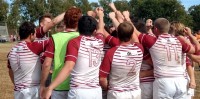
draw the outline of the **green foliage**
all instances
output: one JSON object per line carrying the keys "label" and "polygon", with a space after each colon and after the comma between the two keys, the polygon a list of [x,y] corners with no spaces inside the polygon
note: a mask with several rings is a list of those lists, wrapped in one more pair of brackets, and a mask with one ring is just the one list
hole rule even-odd
{"label": "green foliage", "polygon": [[7,19],[7,15],[9,6],[7,2],[4,0],[0,0],[0,6],[1,4],[0,9],[0,22],[5,22]]}
{"label": "green foliage", "polygon": [[197,5],[190,7],[189,10],[188,10],[192,18],[193,22],[193,28],[195,31],[200,30],[200,5]]}
{"label": "green foliage", "polygon": [[7,22],[9,30],[10,29],[14,29],[18,28],[21,18],[20,14],[19,5],[19,0],[15,0],[11,5],[11,8],[10,13],[9,13]]}
{"label": "green foliage", "polygon": [[126,0],[118,0],[114,2],[114,3],[116,7],[119,11],[126,11],[127,10],[131,12],[132,9],[131,8],[128,1]]}
{"label": "green foliage", "polygon": [[[112,11],[108,5],[113,0],[98,0],[97,2],[89,3],[88,0],[12,0],[12,3],[10,7],[10,13],[8,13],[8,3],[4,1],[6,0],[1,0],[0,5],[4,5],[0,7],[0,21],[6,21],[7,18],[7,24],[8,22],[10,28],[17,28],[18,24],[19,24],[23,21],[27,20],[33,22],[37,22],[38,18],[45,13],[51,13],[54,17],[61,13],[65,11],[70,7],[73,6],[77,6],[81,8],[84,14],[89,10],[93,10],[97,7],[100,6],[104,8],[104,11],[105,15],[104,20],[108,26],[111,22],[108,17],[109,12]],[[200,25],[200,14],[200,5],[194,6],[193,6],[189,9],[189,13],[188,15],[184,9],[184,8],[183,4],[182,6],[180,0],[115,0],[114,3],[117,9],[121,11],[127,10],[130,11],[131,15],[132,15],[139,18],[144,19],[150,18],[154,20],[157,18],[162,17],[166,18],[171,21],[179,21],[187,25],[192,27],[196,30],[200,29],[199,27]]]}
{"label": "green foliage", "polygon": [[86,14],[88,12],[86,11],[92,10],[92,8],[88,0],[76,0],[77,5],[80,9],[81,7],[82,13]]}
{"label": "green foliage", "polygon": [[106,26],[107,25],[111,23],[111,21],[108,16],[108,15],[111,10],[109,6],[108,6],[110,2],[111,4],[112,0],[99,0],[100,6],[103,7],[104,11],[104,22],[106,22]]}

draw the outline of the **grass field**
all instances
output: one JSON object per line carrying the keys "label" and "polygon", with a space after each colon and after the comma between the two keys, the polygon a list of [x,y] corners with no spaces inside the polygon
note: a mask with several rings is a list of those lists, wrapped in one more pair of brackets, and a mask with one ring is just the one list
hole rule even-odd
{"label": "grass field", "polygon": [[[13,99],[13,84],[12,84],[8,74],[7,63],[7,55],[9,51],[14,44],[15,43],[0,43],[0,99]],[[196,82],[197,86],[195,91],[195,95],[194,99],[200,99],[200,78],[199,74],[200,76],[200,71],[197,70],[199,69],[195,69]]]}

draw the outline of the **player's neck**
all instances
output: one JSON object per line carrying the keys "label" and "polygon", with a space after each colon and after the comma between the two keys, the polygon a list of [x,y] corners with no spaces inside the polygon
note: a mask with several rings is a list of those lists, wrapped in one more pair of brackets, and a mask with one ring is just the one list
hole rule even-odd
{"label": "player's neck", "polygon": [[77,28],[66,28],[65,31],[68,32],[73,32],[77,31]]}
{"label": "player's neck", "polygon": [[31,38],[29,37],[25,38],[27,39],[20,40],[23,41],[28,42],[32,42]]}
{"label": "player's neck", "polygon": [[131,44],[131,41],[127,41],[129,42],[121,42],[120,46],[121,45],[127,45]]}

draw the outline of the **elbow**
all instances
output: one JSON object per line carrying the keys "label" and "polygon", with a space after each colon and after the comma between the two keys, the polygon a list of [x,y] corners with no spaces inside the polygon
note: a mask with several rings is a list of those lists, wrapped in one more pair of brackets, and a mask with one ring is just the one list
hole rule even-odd
{"label": "elbow", "polygon": [[42,65],[42,70],[50,70],[51,64],[47,63],[44,62]]}
{"label": "elbow", "polygon": [[108,89],[107,85],[108,87],[107,82],[107,78],[102,77],[101,76],[99,80],[100,86],[101,86],[103,90],[107,90]]}

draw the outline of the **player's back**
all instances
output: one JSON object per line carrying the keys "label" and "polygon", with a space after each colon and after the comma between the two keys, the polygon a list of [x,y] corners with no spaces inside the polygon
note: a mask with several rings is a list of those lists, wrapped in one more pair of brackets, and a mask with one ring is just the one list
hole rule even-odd
{"label": "player's back", "polygon": [[[111,70],[109,76],[109,90],[120,91],[132,90],[139,89],[139,74],[142,61],[143,56],[143,52],[142,51],[137,45],[138,44],[127,44],[129,45],[125,45],[117,46],[116,47],[109,49],[111,50],[115,50],[112,61],[111,66]],[[109,50],[107,51],[109,52]]]}
{"label": "player's back", "polygon": [[92,88],[99,87],[99,69],[101,62],[101,56],[103,52],[104,42],[100,39],[96,39],[98,38],[91,36],[93,37],[84,36],[80,36],[74,39],[73,39],[79,47],[77,61],[76,59],[76,63],[71,73],[71,88],[77,87],[78,88]]}
{"label": "player's back", "polygon": [[163,34],[159,36],[156,42],[149,50],[151,54],[152,59],[154,66],[154,75],[156,78],[163,77],[171,77],[184,76],[185,74],[185,65],[184,67],[185,61],[185,56],[183,52],[182,51],[182,46],[181,42],[177,38],[172,35],[168,34]]}
{"label": "player's back", "polygon": [[21,42],[20,42],[16,45],[13,47],[8,56],[9,62],[11,67],[14,74],[15,90],[18,90],[34,86],[39,85],[40,81],[41,63],[38,55],[32,52],[27,45],[27,42],[23,41]]}

